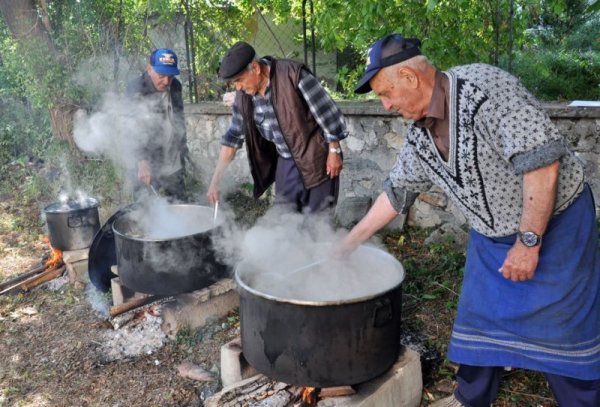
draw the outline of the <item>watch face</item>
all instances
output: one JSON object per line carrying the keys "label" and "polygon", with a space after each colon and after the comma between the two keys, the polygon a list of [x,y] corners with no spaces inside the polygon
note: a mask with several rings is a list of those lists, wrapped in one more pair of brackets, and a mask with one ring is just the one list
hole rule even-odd
{"label": "watch face", "polygon": [[522,232],[520,235],[520,239],[525,246],[531,247],[535,246],[539,243],[540,239],[540,236],[532,232]]}

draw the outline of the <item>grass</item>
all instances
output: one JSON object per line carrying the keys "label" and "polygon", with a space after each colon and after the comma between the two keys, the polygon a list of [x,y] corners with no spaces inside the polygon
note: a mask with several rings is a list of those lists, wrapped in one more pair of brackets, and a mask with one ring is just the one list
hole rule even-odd
{"label": "grass", "polygon": [[[456,250],[450,241],[427,246],[423,243],[432,230],[408,227],[404,231],[382,233],[380,237],[387,250],[401,260],[406,272],[406,277],[403,283],[403,329],[414,331],[425,338],[427,346],[439,354],[439,360],[426,375],[425,386],[426,390],[440,396],[435,386],[442,380],[453,380],[457,367],[444,358],[448,344],[461,287],[465,258],[464,251]],[[43,225],[40,220],[38,202],[53,198],[57,189],[55,177],[60,177],[62,167],[52,164],[34,163],[18,161],[7,165],[0,171],[0,195],[8,199],[0,201],[0,235],[12,237],[0,240],[0,254],[18,247],[26,247],[43,232]],[[515,370],[506,376],[494,407],[518,407],[556,406],[543,375],[523,370]],[[87,182],[94,194],[110,197],[118,197],[121,186],[116,172],[106,167],[106,163],[77,158],[70,165],[76,168],[74,178],[79,182]],[[227,327],[239,327],[239,315],[236,311],[218,324],[210,324],[209,328],[197,330],[185,328],[178,331],[176,339],[170,348],[175,354],[186,356],[194,348],[211,341],[220,341]],[[0,297],[0,306],[4,313],[10,313],[26,305],[31,305],[37,308],[58,304],[73,305],[83,300],[81,291],[68,287],[39,298],[36,290],[26,294]],[[269,199],[252,200],[250,186],[246,185],[228,197],[227,201],[235,210],[237,222],[246,226],[252,225],[269,208]],[[4,325],[0,320],[0,334],[7,333]],[[16,389],[6,388],[1,391],[9,394]],[[426,396],[422,405],[428,405]]]}

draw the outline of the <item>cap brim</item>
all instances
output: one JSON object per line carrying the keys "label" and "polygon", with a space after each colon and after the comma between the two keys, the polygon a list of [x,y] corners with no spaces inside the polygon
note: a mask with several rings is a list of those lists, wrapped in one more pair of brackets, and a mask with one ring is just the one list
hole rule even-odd
{"label": "cap brim", "polygon": [[179,75],[180,71],[177,67],[153,66],[154,71],[159,74],[162,75],[172,76]]}
{"label": "cap brim", "polygon": [[241,70],[233,74],[227,73],[227,75],[226,77],[219,73],[219,77],[223,80],[228,82],[234,79],[242,74],[245,70],[247,65],[245,65]]}
{"label": "cap brim", "polygon": [[377,69],[366,72],[364,75],[359,81],[356,87],[355,88],[355,93],[359,94],[363,94],[371,91],[372,90],[369,82],[375,76],[379,70],[380,69]]}

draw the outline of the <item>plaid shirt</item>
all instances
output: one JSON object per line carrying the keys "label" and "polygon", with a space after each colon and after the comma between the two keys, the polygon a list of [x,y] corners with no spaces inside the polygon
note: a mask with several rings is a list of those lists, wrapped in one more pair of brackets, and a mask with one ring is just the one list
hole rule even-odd
{"label": "plaid shirt", "polygon": [[[298,86],[302,95],[307,103],[312,114],[323,131],[325,140],[329,142],[339,141],[347,137],[348,133],[343,117],[338,107],[312,74],[302,68]],[[265,97],[258,94],[252,97],[254,108],[254,117],[256,125],[262,137],[274,143],[279,155],[284,158],[291,158],[291,154],[284,138],[276,117],[272,101],[270,83],[265,92]],[[221,140],[222,145],[238,148],[242,147],[245,136],[244,132],[243,117],[239,109],[234,105],[230,127]]]}

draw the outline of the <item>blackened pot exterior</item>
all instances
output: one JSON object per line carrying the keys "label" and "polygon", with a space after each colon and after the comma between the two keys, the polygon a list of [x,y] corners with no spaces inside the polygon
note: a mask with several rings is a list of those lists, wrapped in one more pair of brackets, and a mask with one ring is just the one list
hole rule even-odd
{"label": "blackened pot exterior", "polygon": [[69,250],[76,250],[89,247],[96,233],[100,227],[98,208],[98,203],[95,199],[89,198],[82,203],[54,203],[49,205],[44,208],[50,243],[53,248],[59,249],[64,251]]}
{"label": "blackened pot exterior", "polygon": [[320,304],[310,305],[285,302],[263,297],[245,289],[236,272],[236,280],[240,289],[240,311],[242,346],[244,356],[250,364],[260,372],[279,381],[300,386],[326,387],[358,384],[371,379],[385,372],[397,361],[400,350],[401,316],[401,284],[382,294],[355,302],[326,305]]}
{"label": "blackened pot exterior", "polygon": [[118,274],[122,284],[134,291],[158,295],[172,295],[190,292],[207,287],[225,277],[229,274],[229,268],[216,259],[212,241],[212,234],[217,233],[218,227],[204,232],[173,239],[155,240],[150,240],[128,236],[122,232],[128,229],[128,215],[124,215],[116,220],[113,225],[118,270]]}

